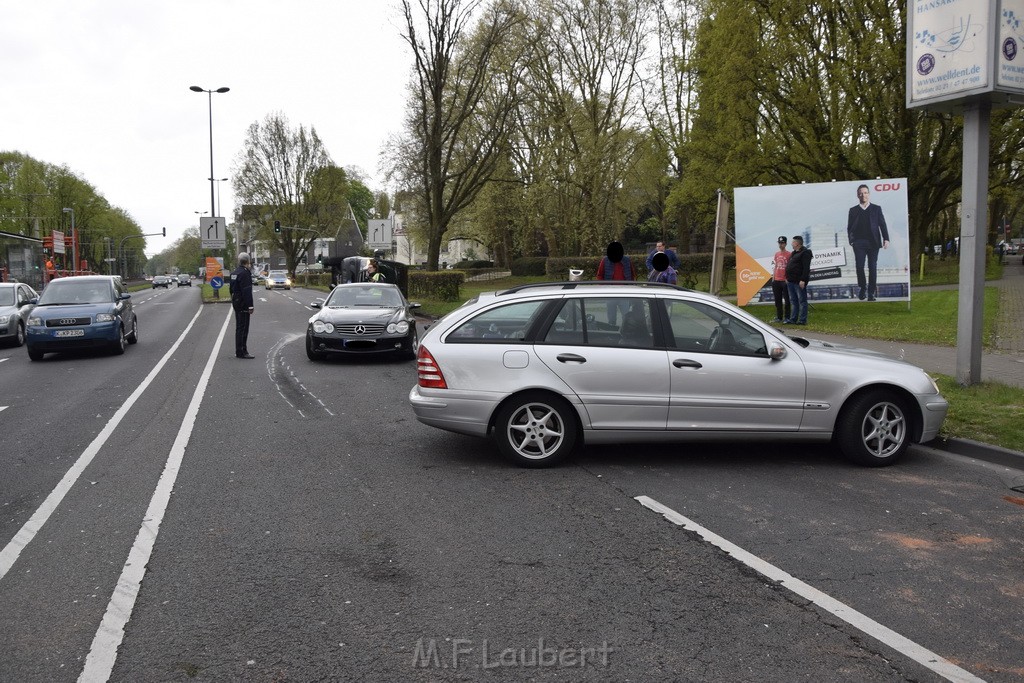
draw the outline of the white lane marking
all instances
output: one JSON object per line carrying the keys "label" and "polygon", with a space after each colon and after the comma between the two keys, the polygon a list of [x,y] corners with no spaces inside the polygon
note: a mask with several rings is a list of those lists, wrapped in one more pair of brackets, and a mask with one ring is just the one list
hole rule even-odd
{"label": "white lane marking", "polygon": [[79,682],[108,681],[114,665],[118,648],[124,638],[124,629],[131,616],[174,485],[180,469],[188,442],[192,434],[200,407],[232,314],[226,317],[203,372],[200,377],[144,517],[143,521],[115,587],[98,630],[95,635],[82,672],[78,678]]}
{"label": "white lane marking", "polygon": [[984,679],[979,678],[935,653],[901,635],[762,559],[746,551],[679,513],[647,496],[634,497],[641,505],[661,514],[669,521],[697,533],[707,542],[719,548],[737,560],[834,615],[854,627],[949,680],[959,683],[984,683]]}
{"label": "white lane marking", "polygon": [[0,406],[0,412],[7,409],[9,407],[7,406]]}
{"label": "white lane marking", "polygon": [[8,573],[23,550],[33,539],[55,510],[86,468],[97,454],[134,404],[153,381],[156,376],[171,357],[193,326],[203,310],[201,305],[195,315],[175,342],[142,382],[115,413],[101,431],[82,453],[54,489],[30,518],[19,530],[14,537],[0,552],[0,581]]}
{"label": "white lane marking", "polygon": [[0,363],[5,362],[10,359],[8,358],[2,358],[1,360],[0,358]]}

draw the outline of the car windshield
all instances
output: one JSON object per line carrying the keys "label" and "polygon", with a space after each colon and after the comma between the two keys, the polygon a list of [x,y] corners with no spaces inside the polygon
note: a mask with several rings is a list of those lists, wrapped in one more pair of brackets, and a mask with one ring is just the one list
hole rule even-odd
{"label": "car windshield", "polygon": [[328,308],[346,308],[355,306],[378,307],[399,307],[404,305],[399,293],[393,289],[380,287],[336,287],[327,303]]}
{"label": "car windshield", "polygon": [[110,283],[99,281],[84,282],[68,281],[58,279],[48,284],[40,297],[39,305],[59,305],[109,303],[113,300]]}
{"label": "car windshield", "polygon": [[269,276],[272,277],[285,277],[286,275],[286,271],[282,270],[272,270],[274,271],[270,271]]}

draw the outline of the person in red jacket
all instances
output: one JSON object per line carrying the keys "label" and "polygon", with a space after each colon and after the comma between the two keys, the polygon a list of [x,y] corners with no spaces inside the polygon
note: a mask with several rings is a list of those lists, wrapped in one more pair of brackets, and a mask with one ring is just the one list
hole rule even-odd
{"label": "person in red jacket", "polygon": [[[608,246],[605,257],[600,261],[595,279],[604,280],[636,281],[636,272],[629,257],[625,255],[623,246],[618,241],[613,241]],[[624,300],[619,301],[611,300],[608,305],[608,322],[613,325],[617,324],[617,314],[620,309],[625,313],[628,309],[628,301]]]}

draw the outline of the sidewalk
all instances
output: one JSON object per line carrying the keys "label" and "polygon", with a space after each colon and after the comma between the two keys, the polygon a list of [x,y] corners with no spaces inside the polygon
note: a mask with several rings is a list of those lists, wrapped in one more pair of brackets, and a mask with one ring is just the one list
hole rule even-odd
{"label": "sidewalk", "polygon": [[[987,282],[985,286],[996,286],[1000,291],[999,317],[996,322],[995,349],[982,351],[982,381],[993,381],[1024,388],[1024,267],[1019,256],[1007,257],[1002,280]],[[808,329],[805,336],[831,342],[875,350],[897,358],[901,358],[928,371],[956,376],[956,348],[903,342],[893,342],[862,338],[814,333],[813,329]],[[957,289],[957,285],[942,285],[926,289]],[[796,331],[791,328],[786,328],[791,334]]]}

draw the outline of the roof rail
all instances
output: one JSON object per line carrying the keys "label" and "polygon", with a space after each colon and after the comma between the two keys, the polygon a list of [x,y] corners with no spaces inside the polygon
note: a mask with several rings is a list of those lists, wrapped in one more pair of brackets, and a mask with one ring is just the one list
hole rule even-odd
{"label": "roof rail", "polygon": [[499,296],[516,293],[520,291],[536,288],[555,287],[566,290],[574,289],[578,287],[597,286],[632,286],[646,288],[668,289],[679,291],[694,291],[687,288],[667,283],[640,281],[606,280],[593,280],[589,281],[555,281],[523,284],[495,293]]}

